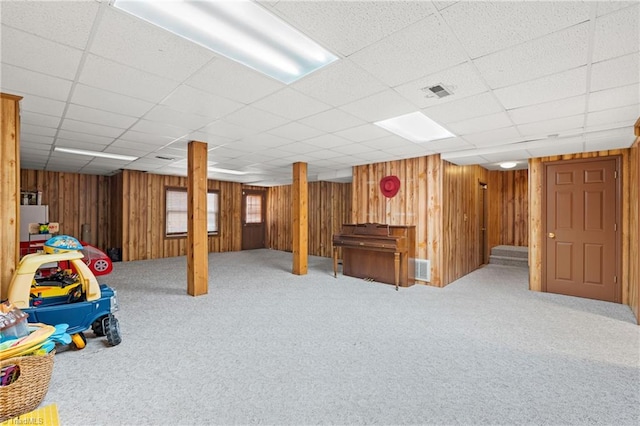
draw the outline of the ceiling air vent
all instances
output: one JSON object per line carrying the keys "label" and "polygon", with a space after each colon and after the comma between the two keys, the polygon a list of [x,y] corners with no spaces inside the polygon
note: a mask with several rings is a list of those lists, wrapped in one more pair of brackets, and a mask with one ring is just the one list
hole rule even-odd
{"label": "ceiling air vent", "polygon": [[157,160],[158,159],[164,160],[171,161],[175,160],[175,158],[163,156],[156,156]]}
{"label": "ceiling air vent", "polygon": [[451,90],[442,84],[438,84],[430,87],[425,87],[420,89],[427,94],[427,97],[435,97],[442,98],[454,94]]}

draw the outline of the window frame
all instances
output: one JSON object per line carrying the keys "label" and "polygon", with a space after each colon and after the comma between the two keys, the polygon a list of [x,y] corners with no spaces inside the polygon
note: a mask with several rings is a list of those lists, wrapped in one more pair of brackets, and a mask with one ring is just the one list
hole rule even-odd
{"label": "window frame", "polygon": [[[167,239],[186,238],[188,234],[188,230],[181,232],[176,232],[168,233],[168,219],[167,200],[169,192],[179,192],[188,193],[187,188],[179,187],[165,186],[164,197],[164,238]],[[216,216],[215,224],[216,230],[207,232],[208,236],[220,236],[220,190],[214,189],[208,189],[207,192],[207,199],[210,194],[215,194],[217,203],[217,210],[215,210]],[[207,218],[210,213],[209,210],[209,203],[207,203]],[[185,209],[185,215],[188,215],[187,209]],[[207,221],[207,229],[209,224]],[[186,223],[188,223],[188,217]]]}

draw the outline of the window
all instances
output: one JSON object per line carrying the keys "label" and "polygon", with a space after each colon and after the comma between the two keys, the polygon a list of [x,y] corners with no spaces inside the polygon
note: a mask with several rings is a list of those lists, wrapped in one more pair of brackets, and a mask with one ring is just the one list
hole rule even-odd
{"label": "window", "polygon": [[262,214],[262,195],[255,195],[247,194],[245,198],[245,223],[263,223]]}
{"label": "window", "polygon": [[[165,228],[166,236],[186,236],[188,219],[187,210],[187,190],[183,188],[166,188],[166,205],[165,203],[166,215]],[[207,195],[207,230],[209,235],[214,235],[218,233],[219,225],[219,191],[209,191]]]}

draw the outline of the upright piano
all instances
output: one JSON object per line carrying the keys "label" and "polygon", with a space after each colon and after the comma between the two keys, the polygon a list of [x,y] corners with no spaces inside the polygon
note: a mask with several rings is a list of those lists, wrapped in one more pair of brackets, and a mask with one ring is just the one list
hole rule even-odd
{"label": "upright piano", "polygon": [[343,271],[344,275],[368,279],[384,283],[395,284],[397,290],[398,286],[407,287],[414,284],[414,274],[410,267],[410,259],[415,258],[415,226],[400,226],[372,223],[365,223],[361,224],[343,224],[340,234],[333,234],[333,262],[334,276],[337,277],[338,259],[338,248],[342,248]]}

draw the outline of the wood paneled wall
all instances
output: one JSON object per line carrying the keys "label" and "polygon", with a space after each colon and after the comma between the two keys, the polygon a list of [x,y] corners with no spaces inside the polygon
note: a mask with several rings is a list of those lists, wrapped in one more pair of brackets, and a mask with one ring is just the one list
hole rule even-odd
{"label": "wood paneled wall", "polygon": [[[352,219],[353,223],[374,222],[395,225],[416,225],[416,258],[431,260],[431,285],[443,286],[474,270],[483,263],[480,258],[479,183],[487,181],[487,170],[478,166],[457,166],[442,160],[439,155],[430,156],[354,167],[352,194]],[[389,175],[396,175],[400,179],[401,187],[397,195],[389,200],[380,193],[379,183],[382,178]]]}
{"label": "wood paneled wall", "polygon": [[528,170],[499,171],[488,171],[488,201],[489,205],[488,212],[488,244],[490,250],[493,246],[502,245],[528,246],[529,209],[528,192]]}
{"label": "wood paneled wall", "polygon": [[0,226],[0,300],[4,300],[10,282],[18,262],[19,254],[19,244],[20,222],[19,212],[20,192],[20,112],[19,102],[22,98],[17,96],[0,93]]}
{"label": "wood paneled wall", "polygon": [[[122,220],[122,258],[126,261],[181,256],[186,254],[186,237],[178,238],[165,238],[165,215],[164,200],[166,187],[186,187],[187,177],[159,175],[135,171],[125,170],[118,179],[122,179],[121,205],[120,216]],[[208,237],[208,252],[241,251],[242,233],[241,221],[242,183],[208,180],[208,189],[220,190],[220,227],[218,235]]]}
{"label": "wood paneled wall", "polygon": [[542,278],[543,246],[545,231],[542,227],[543,222],[542,201],[543,197],[544,163],[555,161],[614,156],[621,156],[622,188],[622,223],[621,227],[622,243],[622,303],[632,305],[632,300],[638,293],[639,280],[637,276],[638,248],[637,237],[631,234],[638,225],[638,215],[633,216],[633,205],[638,203],[637,179],[634,183],[631,179],[632,174],[637,173],[638,160],[632,158],[632,149],[618,149],[614,150],[537,158],[529,160],[529,207],[530,217],[529,240],[530,289],[536,291],[542,291],[543,276]]}
{"label": "wood paneled wall", "polygon": [[103,250],[112,246],[112,233],[110,227],[111,198],[111,177],[85,174],[22,169],[21,174],[21,189],[28,191],[42,191],[42,205],[49,205],[49,220],[60,224],[60,234],[70,235],[83,240],[82,229],[83,225],[87,225],[89,230],[89,237],[87,242]]}
{"label": "wood paneled wall", "polygon": [[636,131],[637,138],[634,145],[630,150],[629,160],[628,164],[629,168],[629,186],[628,197],[630,201],[629,206],[629,277],[628,281],[629,285],[629,305],[634,313],[637,323],[640,324],[640,217],[640,124],[637,124]]}
{"label": "wood paneled wall", "polygon": [[[331,257],[332,235],[339,232],[342,224],[350,222],[351,208],[351,184],[327,182],[308,182],[309,224],[309,255]],[[266,239],[268,248],[292,252],[293,235],[291,206],[292,198],[292,187],[288,185],[268,188],[267,197],[267,234]]]}
{"label": "wood paneled wall", "polygon": [[443,254],[442,281],[445,285],[471,272],[484,263],[484,259],[481,258],[481,247],[480,228],[481,222],[479,206],[481,202],[480,197],[480,182],[486,183],[488,171],[480,166],[459,166],[443,161],[443,219],[442,246]]}

